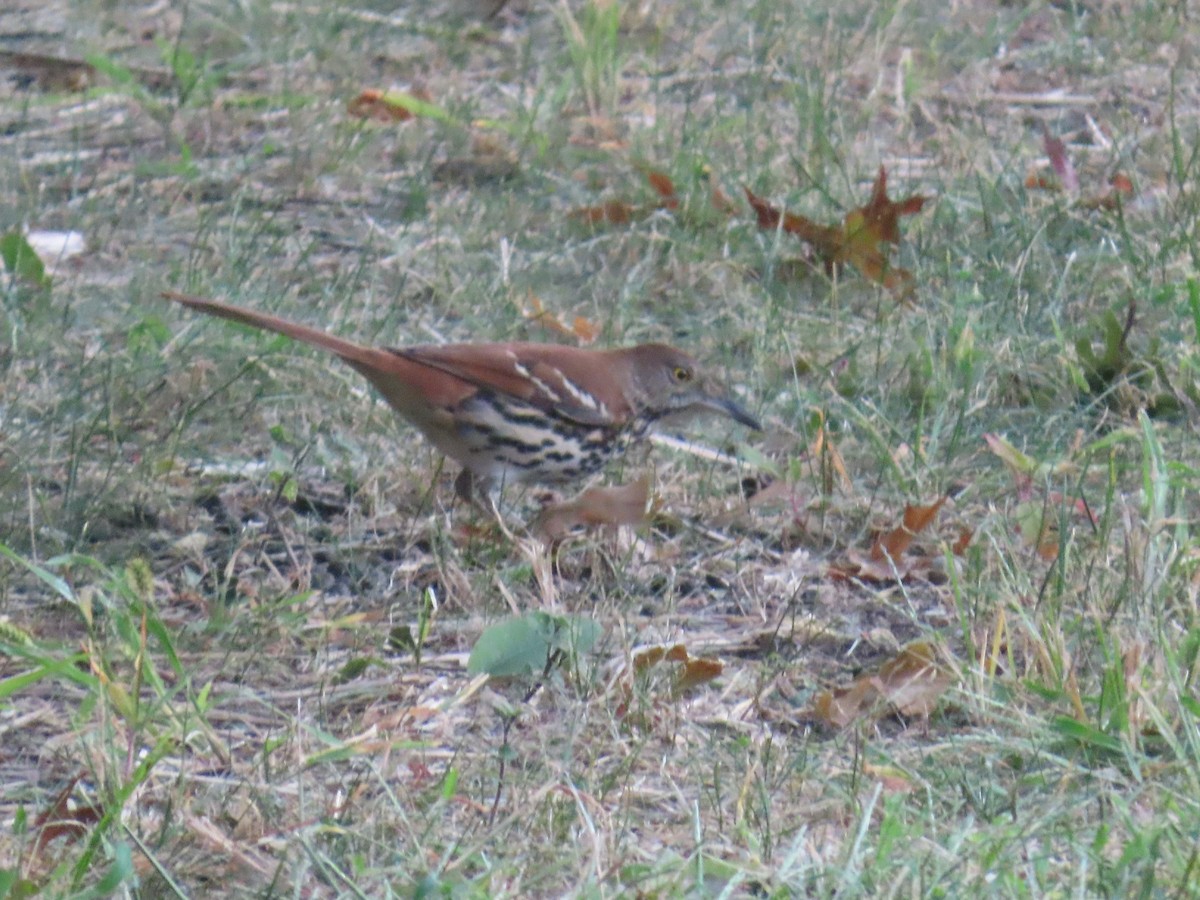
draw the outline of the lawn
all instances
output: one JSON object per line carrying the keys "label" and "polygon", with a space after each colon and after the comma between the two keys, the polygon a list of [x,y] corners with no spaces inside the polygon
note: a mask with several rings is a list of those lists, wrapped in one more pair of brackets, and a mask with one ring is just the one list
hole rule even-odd
{"label": "lawn", "polygon": [[[663,2],[447,0],[431,3],[44,0],[0,12],[0,897],[1200,896],[1200,540],[1200,441],[1200,23],[1188,2]],[[505,488],[495,516],[455,498],[455,469],[343,363],[288,339],[198,315],[161,298],[167,289],[221,299],[377,346],[511,340],[614,346],[665,341],[694,353],[765,426],[760,434],[718,417],[674,424],[596,481],[650,487],[634,524],[571,528],[549,540],[543,523],[579,489]]]}

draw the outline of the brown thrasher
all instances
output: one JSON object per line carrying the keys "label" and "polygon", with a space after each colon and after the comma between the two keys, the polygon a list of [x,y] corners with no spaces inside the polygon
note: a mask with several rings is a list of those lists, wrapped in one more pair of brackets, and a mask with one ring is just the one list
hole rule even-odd
{"label": "brown thrasher", "polygon": [[705,410],[716,411],[759,431],[760,423],[729,397],[724,388],[703,373],[690,355],[664,344],[645,344],[621,349],[597,350],[539,343],[492,343],[429,345],[384,349],[370,348],[284,319],[215,301],[170,291],[162,295],[195,310],[278,333],[334,353],[367,378],[398,413],[418,428],[435,447],[464,466],[455,484],[460,498],[472,499],[472,485],[483,489],[510,481],[548,483],[568,481],[596,472],[666,417]]}

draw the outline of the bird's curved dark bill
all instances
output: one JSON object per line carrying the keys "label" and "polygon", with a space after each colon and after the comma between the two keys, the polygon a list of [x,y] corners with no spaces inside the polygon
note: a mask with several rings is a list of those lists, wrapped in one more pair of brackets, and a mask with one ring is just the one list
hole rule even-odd
{"label": "bird's curved dark bill", "polygon": [[760,421],[731,399],[723,397],[710,397],[707,404],[711,410],[727,415],[736,421],[756,431],[763,431]]}

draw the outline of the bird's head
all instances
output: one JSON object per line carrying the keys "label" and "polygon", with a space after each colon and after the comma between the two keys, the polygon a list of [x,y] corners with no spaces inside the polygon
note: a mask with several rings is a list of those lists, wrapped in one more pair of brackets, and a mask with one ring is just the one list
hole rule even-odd
{"label": "bird's head", "polygon": [[629,349],[633,392],[640,414],[654,420],[691,414],[707,410],[727,416],[754,430],[763,430],[760,422],[731,398],[728,388],[706,371],[688,354],[665,344],[645,344]]}

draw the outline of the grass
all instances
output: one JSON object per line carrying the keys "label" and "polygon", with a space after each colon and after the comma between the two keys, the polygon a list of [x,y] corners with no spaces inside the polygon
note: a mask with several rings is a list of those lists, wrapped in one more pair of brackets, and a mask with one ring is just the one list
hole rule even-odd
{"label": "grass", "polygon": [[[88,90],[74,93],[27,60],[0,59],[0,237],[20,229],[80,231],[87,253],[0,276],[0,896],[433,896],[1194,896],[1200,892],[1195,508],[1199,345],[1197,93],[1184,61],[1196,45],[1186,6],[1114,0],[1084,5],[511,3],[492,17],[468,4],[261,5],[199,0],[139,18],[119,4],[56,4],[51,26],[0,12],[0,49],[91,60]],[[643,529],[572,536],[552,556],[522,530],[536,498],[514,497],[505,535],[452,502],[452,471],[351,372],[286,340],[180,313],[157,298],[164,287],[219,296],[374,343],[557,338],[521,314],[531,294],[550,310],[597,324],[604,344],[670,340],[720,368],[768,428],[760,437],[708,422],[685,431],[747,460],[734,468],[660,446],[627,462],[613,480],[652,471],[661,512]],[[881,163],[894,196],[931,195],[891,257],[915,276],[908,303],[848,268],[829,276],[790,234],[757,228],[740,188],[826,224],[864,203]],[[469,653],[494,624],[534,609],[599,625],[587,652],[567,640],[535,675],[491,681],[468,670]],[[825,692],[876,677],[914,640],[934,649],[951,686],[924,716],[876,703],[836,728],[816,711]],[[953,497],[914,542],[907,579],[846,577],[846,566],[913,506]],[[1123,171],[1136,189],[1110,210],[1025,184],[1044,164],[1042,126],[1066,141],[1087,201]],[[669,665],[627,673],[638,646],[662,642],[725,661],[722,675],[679,696]],[[424,90],[441,113],[387,125],[350,118],[345,107],[362,89]],[[570,213],[614,199],[644,210],[630,224],[586,226]],[[681,205],[661,210],[641,167],[670,175]],[[741,206],[731,217],[712,208],[714,184]]]}

